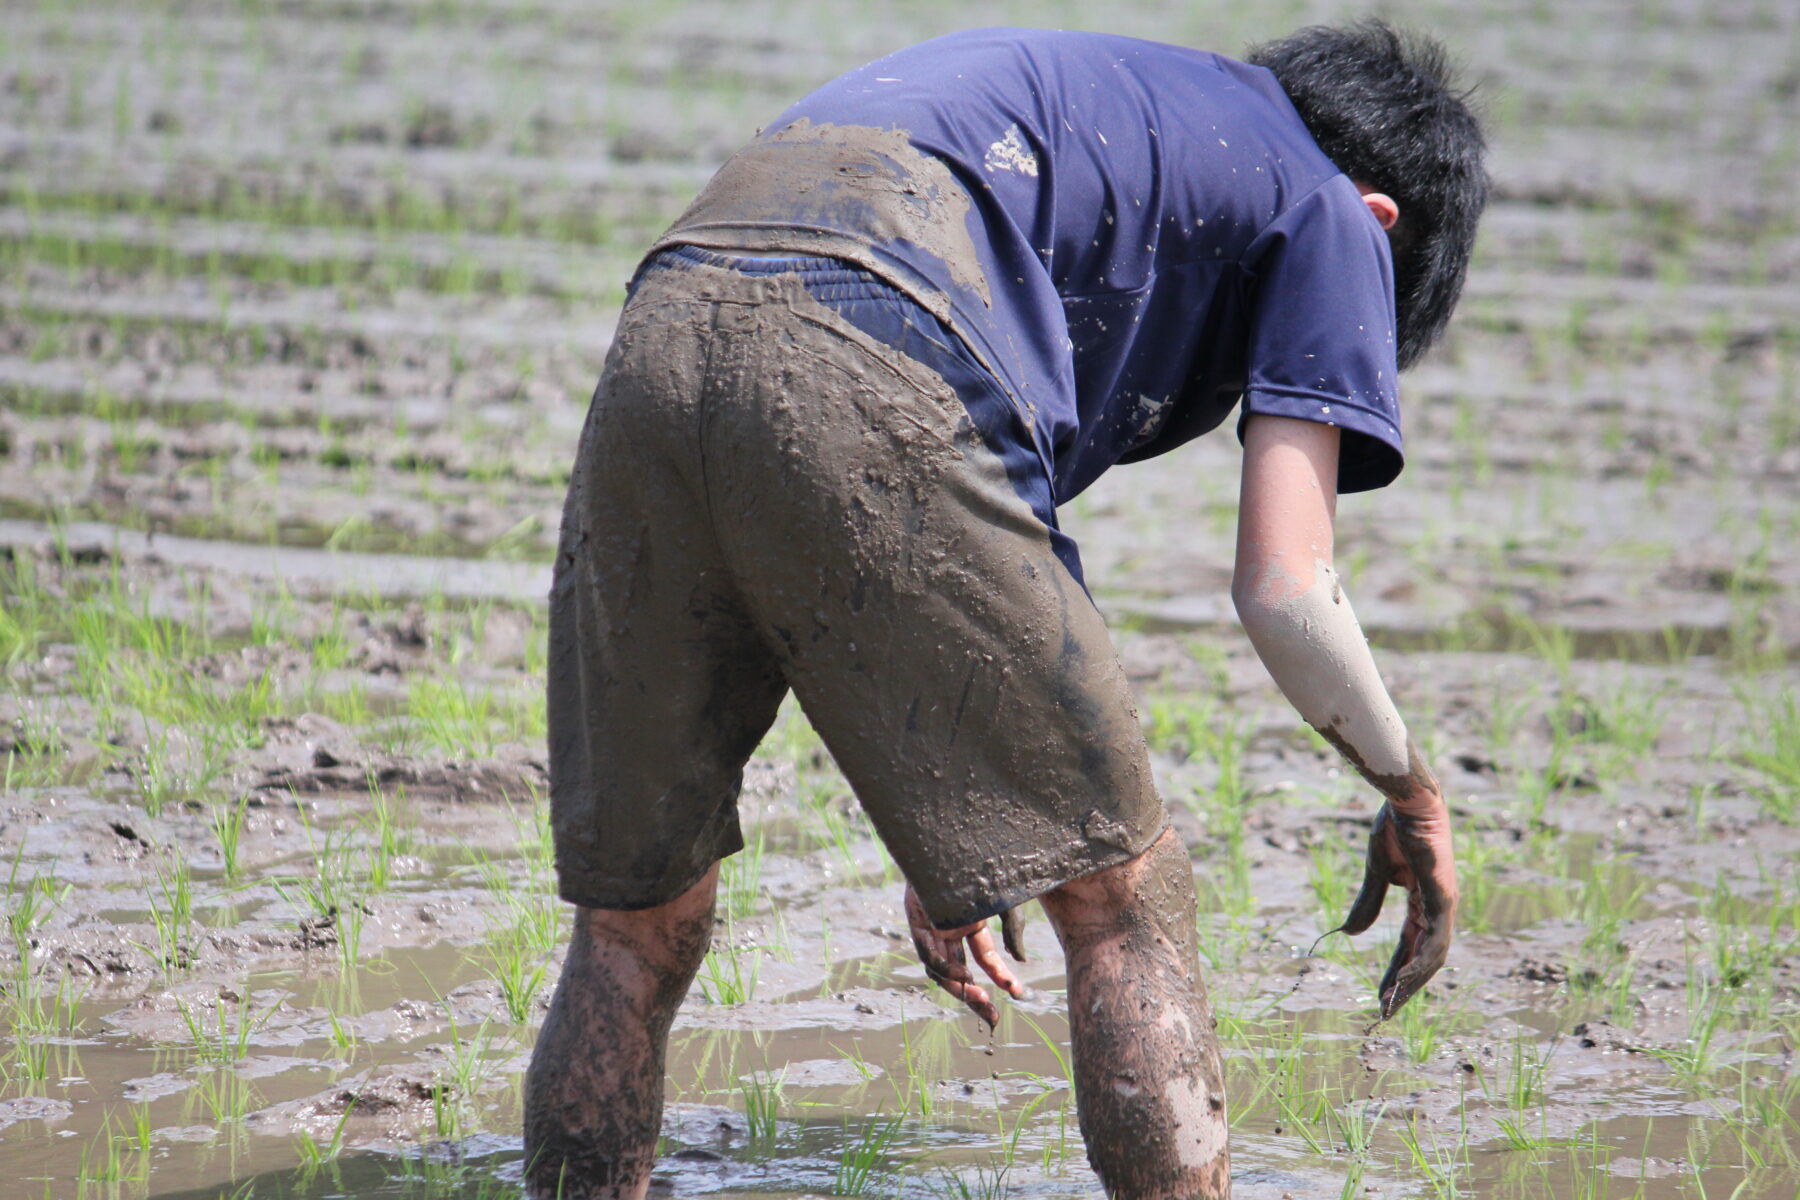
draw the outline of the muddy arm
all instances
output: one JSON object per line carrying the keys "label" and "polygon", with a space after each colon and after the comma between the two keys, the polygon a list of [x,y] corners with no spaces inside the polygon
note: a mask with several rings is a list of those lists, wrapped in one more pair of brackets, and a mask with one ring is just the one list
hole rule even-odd
{"label": "muddy arm", "polygon": [[1414,747],[1384,685],[1333,564],[1338,428],[1310,422],[1258,415],[1247,422],[1237,557],[1232,594],[1245,630],[1277,685],[1300,712],[1387,799],[1372,832],[1363,888],[1340,930],[1354,934],[1366,930],[1380,911],[1388,886],[1402,886],[1410,893],[1399,947],[1380,988],[1384,1017],[1396,1010],[1443,964],[1453,929],[1457,892],[1448,818],[1437,782]]}
{"label": "muddy arm", "polygon": [[1383,776],[1404,775],[1408,766],[1407,731],[1386,690],[1333,563],[1338,428],[1279,417],[1253,416],[1247,426],[1233,599],[1246,632],[1279,687],[1306,720],[1339,747],[1359,770]]}

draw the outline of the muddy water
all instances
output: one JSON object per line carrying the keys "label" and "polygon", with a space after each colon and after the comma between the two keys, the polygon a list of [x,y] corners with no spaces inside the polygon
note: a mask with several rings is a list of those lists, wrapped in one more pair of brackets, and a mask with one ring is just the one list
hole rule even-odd
{"label": "muddy water", "polygon": [[[1168,793],[1197,797],[1176,816],[1193,849],[1202,896],[1202,943],[1222,1020],[1240,1195],[1329,1196],[1352,1177],[1391,1194],[1429,1194],[1419,1180],[1450,1179],[1469,1193],[1536,1195],[1579,1181],[1626,1195],[1678,1196],[1733,1187],[1742,1170],[1714,1160],[1753,1104],[1791,1112],[1794,1085],[1781,1030],[1792,964],[1736,985],[1768,996],[1727,1002],[1706,1063],[1670,1069],[1692,1046],[1695,969],[1724,995],[1707,948],[1746,934],[1744,964],[1765,929],[1792,940],[1793,903],[1750,878],[1755,852],[1724,837],[1710,856],[1647,829],[1642,852],[1600,833],[1533,834],[1466,809],[1466,850],[1494,880],[1439,983],[1402,1020],[1368,1031],[1381,947],[1304,949],[1327,923],[1308,876],[1327,849],[1342,856],[1347,894],[1358,804],[1325,805],[1338,784],[1323,754],[1259,750],[1260,734],[1246,741],[1247,774],[1272,789],[1233,814],[1211,806],[1214,767],[1165,742],[1159,761]],[[224,1194],[255,1180],[252,1195],[514,1195],[518,1176],[518,1075],[544,993],[532,998],[523,1027],[509,1020],[486,946],[502,940],[509,915],[481,861],[542,887],[542,860],[516,838],[541,816],[436,795],[422,787],[393,820],[407,849],[384,889],[357,877],[365,917],[354,971],[294,899],[309,863],[283,842],[310,802],[314,828],[345,830],[366,850],[380,835],[355,821],[369,797],[269,802],[247,834],[241,884],[204,868],[203,810],[146,820],[140,808],[32,792],[40,810],[8,821],[40,877],[81,882],[36,929],[30,955],[42,985],[67,976],[86,989],[67,1030],[14,1041],[3,1161],[53,1195],[82,1194],[83,1175],[122,1195]],[[900,927],[892,869],[845,804],[844,788],[791,715],[755,765],[746,804],[753,847],[725,883],[729,923],[676,1027],[661,1182],[678,1193],[786,1193],[1007,1186],[1035,1195],[1091,1194],[1069,1098],[1060,958],[1040,916],[1027,927],[1029,999],[1008,1004],[995,1034],[928,994]],[[187,968],[158,968],[146,899],[158,890],[132,843],[192,848],[195,922]],[[1628,989],[1589,976],[1591,960],[1638,973]],[[1745,901],[1727,912],[1708,893],[1722,877]],[[1765,829],[1776,863],[1791,861],[1792,840]],[[852,1172],[845,1155],[874,1144],[880,1150]],[[231,1041],[242,1042],[208,1055],[197,1047],[213,1035]],[[147,1154],[129,1143],[140,1120],[149,1131]],[[1241,868],[1253,893],[1235,895],[1229,876]],[[122,849],[112,822],[138,821]],[[1590,946],[1598,931],[1630,950]]]}
{"label": "muddy water", "polygon": [[[632,260],[754,128],[831,73],[937,31],[992,21],[1095,25],[1075,4],[921,3],[879,17],[827,6],[510,4],[166,3],[8,6],[0,129],[0,852],[7,880],[0,981],[0,1196],[516,1197],[519,1078],[561,951],[541,832],[543,584],[573,444]],[[1307,952],[1353,896],[1374,798],[1274,693],[1227,605],[1238,452],[1226,434],[1111,476],[1065,514],[1140,701],[1158,782],[1196,866],[1202,963],[1221,1019],[1239,1196],[1792,1196],[1800,1185],[1799,731],[1791,659],[1800,642],[1800,293],[1799,14],[1779,1],[1399,6],[1388,11],[1442,32],[1483,80],[1498,189],[1452,337],[1406,381],[1407,472],[1393,488],[1342,503],[1339,566],[1402,712],[1453,800],[1463,872],[1464,926],[1444,973],[1395,1022],[1368,1028],[1394,921]],[[1060,959],[1041,918],[1029,927],[1031,1000],[1007,1005],[994,1035],[932,996],[904,941],[896,879],[810,732],[790,713],[755,761],[744,803],[752,845],[726,879],[730,921],[675,1029],[659,1194],[1093,1195],[1069,1101]],[[1198,6],[1142,0],[1107,11],[1107,28],[1230,50],[1342,6]]]}

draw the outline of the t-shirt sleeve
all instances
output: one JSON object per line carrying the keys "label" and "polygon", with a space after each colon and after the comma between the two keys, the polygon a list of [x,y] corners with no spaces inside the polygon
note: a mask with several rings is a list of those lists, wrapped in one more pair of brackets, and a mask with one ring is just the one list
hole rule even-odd
{"label": "t-shirt sleeve", "polygon": [[1249,362],[1238,435],[1249,415],[1258,413],[1316,421],[1342,428],[1338,492],[1347,493],[1383,487],[1398,477],[1404,461],[1399,422],[1392,265],[1385,235],[1369,215],[1353,184],[1341,174],[1321,185],[1260,234],[1244,258],[1251,277]]}

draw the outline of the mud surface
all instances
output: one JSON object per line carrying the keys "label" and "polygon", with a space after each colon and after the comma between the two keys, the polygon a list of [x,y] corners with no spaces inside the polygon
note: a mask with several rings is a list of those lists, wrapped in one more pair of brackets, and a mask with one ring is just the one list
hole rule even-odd
{"label": "mud surface", "polygon": [[[813,83],[911,40],[981,22],[1094,25],[1075,5],[921,4],[882,19],[820,4],[601,7],[552,1],[9,5],[0,77],[0,846],[9,883],[0,949],[0,1174],[31,1196],[516,1196],[521,1076],[560,963],[568,919],[551,897],[543,808],[544,591],[574,444],[636,254],[691,201],[719,162]],[[1800,13],[1780,1],[1602,3],[1398,6],[1388,11],[1442,32],[1484,81],[1497,189],[1457,324],[1403,388],[1409,468],[1396,486],[1340,505],[1338,564],[1387,680],[1456,817],[1464,916],[1445,970],[1391,1022],[1369,1028],[1399,916],[1305,952],[1350,906],[1377,797],[1280,700],[1234,622],[1228,598],[1238,454],[1227,432],[1109,476],[1066,514],[1139,700],[1158,780],[1196,865],[1202,965],[1220,1021],[1237,1196],[1792,1196],[1799,1183],[1800,718],[1791,662],[1800,644],[1800,228]],[[898,879],[817,739],[790,709],[754,759],[742,806],[748,848],[726,865],[718,937],[674,1028],[658,1194],[1095,1195],[1072,1106],[1062,961],[1041,918],[1028,921],[1030,999],[1003,1002],[996,1033],[930,992],[908,944]],[[1116,5],[1109,29],[1231,50],[1339,7]]]}

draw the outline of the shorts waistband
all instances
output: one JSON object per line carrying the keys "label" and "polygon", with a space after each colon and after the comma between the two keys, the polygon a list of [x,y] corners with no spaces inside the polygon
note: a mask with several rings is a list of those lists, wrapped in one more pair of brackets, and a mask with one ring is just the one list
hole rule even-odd
{"label": "shorts waistband", "polygon": [[769,254],[747,251],[723,251],[689,245],[676,245],[660,250],[644,262],[638,274],[639,280],[655,272],[701,266],[732,271],[750,277],[770,277],[789,274],[801,276],[806,289],[820,302],[829,303],[865,299],[900,299],[911,303],[911,299],[879,277],[861,267],[838,258],[807,254]]}

